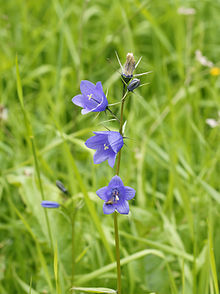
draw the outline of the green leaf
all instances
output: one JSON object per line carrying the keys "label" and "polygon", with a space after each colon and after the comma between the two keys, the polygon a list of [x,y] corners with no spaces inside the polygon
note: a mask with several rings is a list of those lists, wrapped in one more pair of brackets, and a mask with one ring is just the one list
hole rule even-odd
{"label": "green leaf", "polygon": [[[146,249],[141,251],[140,251],[133,254],[129,256],[122,259],[121,260],[121,266],[138,259],[151,254],[155,255],[163,259],[165,259],[164,255],[160,251],[152,249]],[[84,275],[77,280],[77,283],[83,283],[92,280],[97,277],[116,268],[116,262],[110,264],[100,268],[88,274]]]}
{"label": "green leaf", "polygon": [[88,287],[90,288],[77,287],[73,287],[72,289],[71,287],[71,290],[80,291],[92,293],[117,293],[117,291],[112,289],[106,288],[92,288]]}
{"label": "green leaf", "polygon": [[39,294],[39,292],[38,292],[31,287],[32,280],[30,284],[31,285],[26,284],[23,280],[20,279],[16,273],[17,272],[13,272],[13,274],[15,278],[15,279],[19,284],[24,291],[29,294],[31,293],[32,294]]}

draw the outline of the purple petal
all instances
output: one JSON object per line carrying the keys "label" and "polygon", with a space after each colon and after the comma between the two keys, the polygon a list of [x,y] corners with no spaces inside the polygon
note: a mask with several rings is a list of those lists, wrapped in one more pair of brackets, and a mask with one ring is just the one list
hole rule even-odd
{"label": "purple petal", "polygon": [[136,191],[132,188],[128,186],[125,186],[125,199],[128,200],[132,199],[135,195]]}
{"label": "purple petal", "polygon": [[84,107],[85,103],[84,102],[84,96],[80,94],[81,95],[77,95],[72,98],[72,102],[76,105],[82,107]]}
{"label": "purple petal", "polygon": [[107,140],[107,136],[103,135],[96,135],[88,139],[85,143],[85,145],[89,148],[94,149],[98,149],[98,147],[103,146],[108,143]]}
{"label": "purple petal", "polygon": [[99,164],[104,161],[108,159],[109,155],[109,150],[97,150],[95,154],[94,155],[94,164]]}
{"label": "purple petal", "polygon": [[102,94],[103,93],[104,95],[102,84],[100,81],[96,83],[96,87],[95,87],[97,91],[98,91]]}
{"label": "purple petal", "polygon": [[97,111],[104,111],[108,105],[108,101],[103,91],[102,85],[101,82],[97,82],[96,85],[96,95],[101,98],[100,103],[101,104],[97,107]]}
{"label": "purple petal", "polygon": [[97,102],[90,98],[93,96],[86,95],[88,96],[83,95],[84,99],[84,108],[86,108],[92,111],[97,108],[97,107],[99,104],[99,102]]}
{"label": "purple petal", "polygon": [[95,86],[92,82],[86,80],[82,80],[80,84],[80,89],[82,94],[86,96],[92,94],[90,93],[94,93],[96,87]]}
{"label": "purple petal", "polygon": [[81,110],[81,114],[83,114],[83,115],[88,113],[92,111],[93,110],[87,109],[83,109]]}
{"label": "purple petal", "polygon": [[100,131],[98,132],[93,132],[94,134],[99,135],[104,135],[108,136],[111,131]]}
{"label": "purple petal", "polygon": [[[92,83],[89,81],[83,80],[85,81],[81,81],[80,88],[81,91],[84,96],[85,94],[85,97],[88,97],[88,101],[91,102],[93,102],[94,106],[93,107],[94,111],[96,111],[95,108],[97,107],[101,108],[103,107],[102,103],[105,102],[104,99],[104,98],[107,100],[102,89],[103,88],[99,86],[101,82],[96,83],[98,84],[98,88]],[[101,110],[104,110],[106,107],[105,105],[105,108]],[[99,111],[101,111],[100,110],[96,110]],[[89,106],[88,108],[90,108]]]}
{"label": "purple petal", "polygon": [[86,95],[80,95],[82,94],[75,96],[72,98],[72,101],[74,104],[84,108],[87,109],[87,112],[83,113],[84,114],[89,112],[90,111],[91,111],[96,108],[99,104],[93,100],[88,98],[90,97]]}
{"label": "purple petal", "polygon": [[111,165],[109,166],[113,168],[115,163],[116,156],[117,154],[113,152],[112,151],[112,155],[108,158],[108,164]]}
{"label": "purple petal", "polygon": [[114,212],[115,210],[115,204],[108,204],[104,203],[103,206],[103,210],[104,214],[110,214]]}
{"label": "purple petal", "polygon": [[111,188],[124,187],[124,185],[120,177],[116,175],[116,176],[113,177],[109,183],[108,187]]}
{"label": "purple petal", "polygon": [[112,132],[114,131],[110,132],[109,131],[108,140],[111,147],[115,153],[118,153],[119,151],[122,147],[124,143],[123,140],[123,138],[119,132]]}
{"label": "purple petal", "polygon": [[108,106],[108,102],[105,96],[103,97],[102,98],[100,104],[93,110],[91,111],[95,112],[98,112],[105,111],[107,106]]}
{"label": "purple petal", "polygon": [[109,190],[107,186],[105,187],[103,187],[96,191],[96,193],[102,200],[107,201],[109,200],[109,196],[112,196],[108,194]]}
{"label": "purple petal", "polygon": [[116,208],[119,213],[122,214],[128,214],[129,212],[129,205],[127,201],[125,199],[124,201],[120,201],[116,204]]}

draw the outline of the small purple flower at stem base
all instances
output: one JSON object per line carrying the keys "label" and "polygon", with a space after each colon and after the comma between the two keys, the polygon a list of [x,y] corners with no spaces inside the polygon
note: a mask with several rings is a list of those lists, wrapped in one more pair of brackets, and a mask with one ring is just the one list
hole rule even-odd
{"label": "small purple flower at stem base", "polygon": [[49,201],[45,200],[41,202],[41,206],[45,208],[57,208],[61,205],[60,204],[54,201]]}
{"label": "small purple flower at stem base", "polygon": [[120,177],[116,175],[111,180],[108,186],[102,188],[97,191],[96,192],[96,193],[101,199],[105,201],[103,206],[103,210],[104,214],[110,214],[114,212],[116,210],[121,214],[128,214],[129,212],[129,207],[128,200],[132,199],[135,195],[136,191],[132,188],[128,186],[124,186],[124,185]]}
{"label": "small purple flower at stem base", "polygon": [[72,98],[72,102],[76,105],[77,105],[83,108],[81,112],[83,114],[85,114],[91,112],[100,112],[105,110],[108,105],[108,102],[103,90],[101,82],[97,82],[97,84],[95,85],[89,81],[85,80],[83,80],[80,85],[80,89],[82,94],[77,95]]}
{"label": "small purple flower at stem base", "polygon": [[88,148],[95,149],[97,150],[94,155],[94,164],[98,164],[106,160],[108,160],[109,165],[113,168],[115,163],[116,156],[117,154],[124,144],[122,135],[118,132],[114,131],[104,131],[100,132],[92,132],[96,135],[86,140],[85,144]]}

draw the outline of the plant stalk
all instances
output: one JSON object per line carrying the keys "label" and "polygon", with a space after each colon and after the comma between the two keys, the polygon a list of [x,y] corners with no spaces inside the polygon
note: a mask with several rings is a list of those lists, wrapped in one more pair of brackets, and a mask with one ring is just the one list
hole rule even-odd
{"label": "plant stalk", "polygon": [[[117,213],[115,210],[114,215],[114,222],[115,240],[116,254],[117,272],[117,294],[121,294],[121,273],[120,258],[119,239],[118,226]],[[123,84],[123,93],[121,103],[121,107],[120,124],[119,131],[122,136],[123,119],[123,115],[125,98],[125,84]],[[119,175],[120,166],[121,156],[121,150],[120,150],[118,155],[116,171],[116,175]]]}

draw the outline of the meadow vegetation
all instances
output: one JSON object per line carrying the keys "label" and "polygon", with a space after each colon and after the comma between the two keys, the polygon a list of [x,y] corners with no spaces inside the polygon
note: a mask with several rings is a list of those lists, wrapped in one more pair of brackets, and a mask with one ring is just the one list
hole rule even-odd
{"label": "meadow vegetation", "polygon": [[[211,68],[220,66],[220,29],[219,25],[220,1],[139,0],[85,1],[56,0],[44,1],[9,0],[0,2],[0,76],[0,294],[23,293],[69,293],[70,287],[99,287],[116,289],[115,253],[112,215],[103,215],[102,202],[95,193],[99,188],[107,185],[115,171],[105,162],[98,166],[93,164],[93,151],[83,144],[95,130],[105,130],[105,125],[112,130],[118,130],[118,124],[114,121],[99,123],[112,118],[109,113],[101,113],[98,117],[93,113],[82,116],[79,108],[72,103],[71,98],[80,93],[79,86],[81,80],[88,80],[94,83],[101,81],[110,103],[120,102],[122,86],[115,50],[124,64],[127,52],[133,52],[136,60],[143,57],[135,73],[153,71],[150,75],[141,77],[141,84],[150,83],[137,89],[130,95],[125,108],[124,116],[127,121],[125,133],[127,137],[121,160],[120,176],[125,185],[135,188],[136,196],[130,203],[130,212],[129,216],[119,215],[119,228],[122,270],[122,294],[156,293],[161,294],[219,294],[220,250],[220,194],[219,175],[220,169],[219,126],[212,128],[205,122],[209,118],[218,119],[220,82],[219,72],[210,72]],[[66,209],[43,209],[40,204],[42,199],[58,201]],[[208,66],[196,57],[195,50],[200,50],[212,64]],[[60,180],[69,191],[67,196],[56,187],[56,180]],[[119,116],[119,107],[112,106],[112,110]],[[184,11],[183,7],[192,8],[191,12]],[[51,235],[48,231],[48,222],[51,228]],[[71,217],[65,211],[72,212]],[[72,263],[72,252],[75,257]],[[79,290],[74,293],[84,293]]]}

